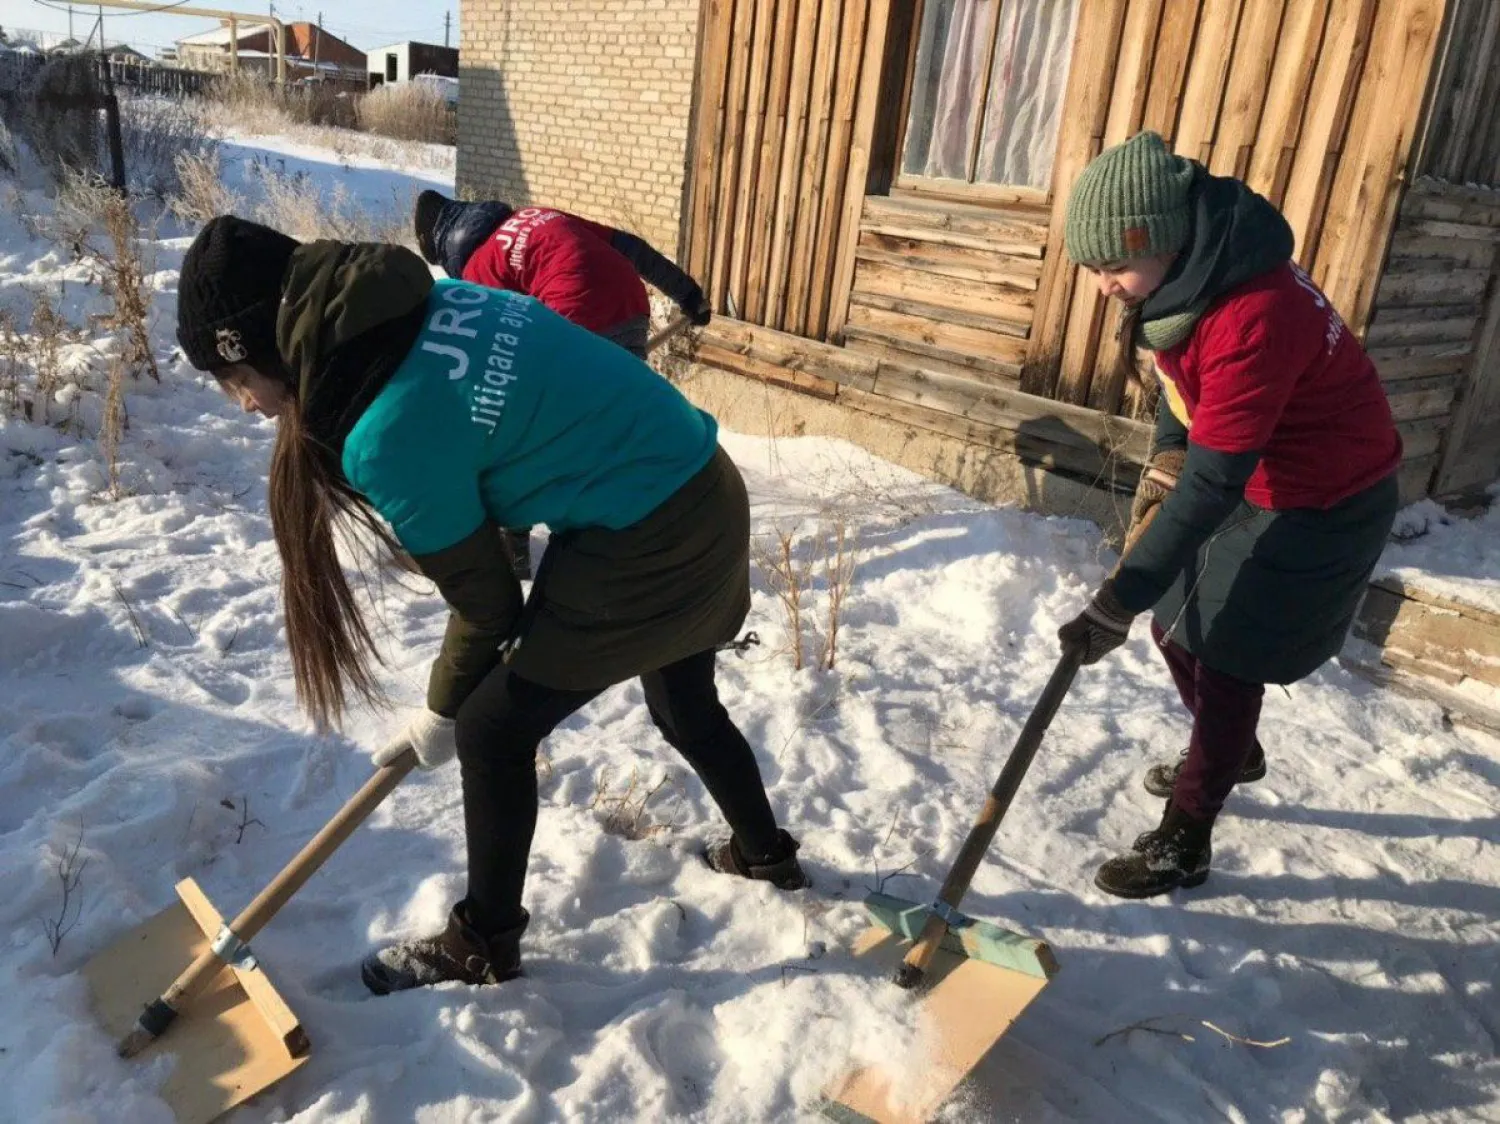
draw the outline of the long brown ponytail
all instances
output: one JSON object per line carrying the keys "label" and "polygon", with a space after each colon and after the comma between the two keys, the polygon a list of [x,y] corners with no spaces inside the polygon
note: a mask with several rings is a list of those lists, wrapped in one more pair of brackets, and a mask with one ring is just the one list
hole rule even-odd
{"label": "long brown ponytail", "polygon": [[298,700],[320,731],[340,723],[352,691],[367,702],[378,703],[384,700],[372,668],[380,659],[358,600],[346,577],[337,548],[338,522],[346,516],[373,533],[380,542],[390,545],[389,533],[339,476],[328,451],[312,436],[300,414],[299,403],[281,414],[270,470],[268,499],[274,533],[283,566],[282,587],[285,620]]}

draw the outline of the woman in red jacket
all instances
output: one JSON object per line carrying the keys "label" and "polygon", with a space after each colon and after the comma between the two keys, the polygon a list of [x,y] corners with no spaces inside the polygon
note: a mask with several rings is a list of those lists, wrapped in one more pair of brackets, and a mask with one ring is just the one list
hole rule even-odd
{"label": "woman in red jacket", "polygon": [[571,321],[609,339],[644,359],[651,309],[643,280],[666,294],[696,326],[705,326],[712,313],[700,286],[693,278],[639,237],[554,208],[532,206],[516,209],[497,201],[471,203],[450,199],[435,191],[425,191],[417,198],[414,221],[419,247],[429,264],[441,265],[452,278],[529,295]]}
{"label": "woman in red jacket", "polygon": [[1072,191],[1065,225],[1068,255],[1097,275],[1101,291],[1127,305],[1125,359],[1133,369],[1136,342],[1153,352],[1161,394],[1151,463],[1139,488],[1123,560],[1080,615],[1059,631],[1064,643],[1082,646],[1088,664],[1124,642],[1134,616],[1154,609],[1152,631],[1194,726],[1181,760],[1156,766],[1146,774],[1147,791],[1169,798],[1161,824],[1099,870],[1095,883],[1117,897],[1146,897],[1207,878],[1213,823],[1234,784],[1261,778],[1267,766],[1256,733],[1265,683],[1287,684],[1303,678],[1339,651],[1395,518],[1401,445],[1378,374],[1365,351],[1312,280],[1292,261],[1293,233],[1278,211],[1239,180],[1212,176],[1199,164],[1173,155],[1155,133],[1143,133],[1091,161]]}

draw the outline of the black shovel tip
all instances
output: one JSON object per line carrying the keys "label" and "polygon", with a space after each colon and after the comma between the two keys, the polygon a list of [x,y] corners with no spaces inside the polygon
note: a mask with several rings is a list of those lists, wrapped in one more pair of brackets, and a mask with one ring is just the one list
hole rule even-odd
{"label": "black shovel tip", "polygon": [[133,1058],[142,1052],[164,1032],[176,1017],[177,1011],[161,999],[156,999],[144,1009],[136,1025],[117,1045],[117,1055],[124,1059]]}
{"label": "black shovel tip", "polygon": [[925,971],[910,964],[902,963],[896,970],[892,978],[893,983],[904,990],[915,990],[920,988],[925,980]]}

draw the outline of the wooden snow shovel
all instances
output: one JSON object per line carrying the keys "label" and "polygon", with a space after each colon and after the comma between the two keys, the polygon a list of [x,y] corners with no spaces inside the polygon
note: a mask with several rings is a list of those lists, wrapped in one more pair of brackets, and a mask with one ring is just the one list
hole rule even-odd
{"label": "wooden snow shovel", "polygon": [[863,934],[853,949],[857,956],[894,971],[893,982],[905,989],[922,988],[925,1020],[931,1028],[929,1053],[897,1075],[874,1065],[845,1074],[828,1087],[819,1108],[826,1117],[848,1124],[917,1124],[928,1119],[1047,983],[1058,967],[1047,944],[959,913],[958,907],[1081,664],[1082,649],[1066,648],[1017,740],[934,903],[926,905],[874,892],[864,902],[877,924]]}
{"label": "wooden snow shovel", "polygon": [[[172,1055],[172,1070],[158,1093],[173,1110],[178,1124],[206,1124],[289,1074],[305,1063],[310,1043],[304,1031],[249,948],[249,942],[338,847],[405,777],[417,762],[410,749],[391,764],[380,768],[233,922],[228,925],[191,877],[175,886],[181,900],[122,937],[83,966],[97,1018],[110,1034],[119,1036],[118,1053],[125,1058]],[[169,1038],[160,1037],[180,1017],[181,1024]]]}

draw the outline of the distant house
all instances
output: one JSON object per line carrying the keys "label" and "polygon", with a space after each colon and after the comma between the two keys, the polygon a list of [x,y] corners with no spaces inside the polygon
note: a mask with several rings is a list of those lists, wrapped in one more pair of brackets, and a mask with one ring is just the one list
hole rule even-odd
{"label": "distant house", "polygon": [[[210,72],[226,72],[236,63],[243,70],[270,75],[274,72],[275,51],[270,25],[258,25],[247,19],[238,23],[236,37],[227,23],[215,29],[177,40],[176,55],[179,65],[191,69]],[[288,81],[314,77],[363,83],[366,54],[314,23],[299,21],[284,24]],[[236,38],[235,51],[231,52],[231,38]]]}
{"label": "distant house", "polygon": [[369,82],[371,86],[408,82],[419,75],[428,74],[457,79],[458,75],[459,49],[423,43],[407,41],[367,52]]}
{"label": "distant house", "polygon": [[104,53],[109,59],[145,66],[157,66],[158,62],[128,44],[121,42],[108,44]]}

